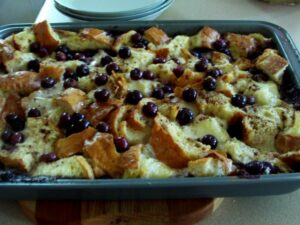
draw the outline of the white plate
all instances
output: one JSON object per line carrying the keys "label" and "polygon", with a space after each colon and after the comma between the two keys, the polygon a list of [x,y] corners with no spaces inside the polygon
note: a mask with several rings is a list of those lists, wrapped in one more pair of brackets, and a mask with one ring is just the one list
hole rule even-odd
{"label": "white plate", "polygon": [[112,20],[152,20],[159,16],[162,12],[169,8],[174,1],[175,0],[166,0],[165,2],[158,7],[154,9],[142,13],[125,16],[108,17],[102,16],[96,16],[86,15],[74,12],[74,11],[67,10],[66,8],[62,7],[58,4],[55,4],[56,8],[63,13],[67,15],[78,19],[90,21]]}
{"label": "white plate", "polygon": [[66,8],[81,14],[94,14],[113,15],[133,13],[139,12],[151,8],[155,7],[163,2],[165,0],[55,0],[58,4]]}
{"label": "white plate", "polygon": [[133,11],[121,12],[113,14],[105,13],[95,13],[85,12],[73,10],[63,6],[56,2],[55,1],[55,5],[66,12],[70,12],[74,14],[77,14],[83,16],[92,17],[110,19],[108,18],[126,17],[138,15],[150,12],[159,8],[160,8],[170,1],[174,1],[172,0],[163,0],[161,4],[159,4],[154,7],[145,8],[142,10]]}

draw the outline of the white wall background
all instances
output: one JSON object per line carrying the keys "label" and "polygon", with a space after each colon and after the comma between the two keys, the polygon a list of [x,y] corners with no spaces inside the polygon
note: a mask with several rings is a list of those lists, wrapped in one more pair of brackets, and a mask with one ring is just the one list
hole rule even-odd
{"label": "white wall background", "polygon": [[44,2],[44,0],[0,0],[0,25],[3,25],[11,23],[17,23],[34,22],[35,18],[37,17],[38,13],[42,6]]}

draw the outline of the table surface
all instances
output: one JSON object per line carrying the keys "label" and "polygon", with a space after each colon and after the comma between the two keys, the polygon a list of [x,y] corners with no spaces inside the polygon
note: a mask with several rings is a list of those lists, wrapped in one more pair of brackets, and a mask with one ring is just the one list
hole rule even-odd
{"label": "table surface", "polygon": [[[174,4],[157,19],[160,20],[193,20],[222,19],[263,20],[278,24],[287,30],[291,35],[300,50],[300,4],[295,6],[270,5],[265,3],[253,0],[176,0]],[[218,224],[229,225],[257,225],[262,224],[266,225],[270,224],[275,225],[295,225],[299,224],[300,218],[300,190],[292,193],[278,196],[235,198],[226,198],[218,210],[210,217],[201,223],[203,225],[213,225]],[[27,225],[31,224],[21,212],[15,201],[0,201],[0,225]],[[75,20],[63,15],[55,10],[51,0],[47,0],[36,21],[47,19],[51,22],[71,22]]]}

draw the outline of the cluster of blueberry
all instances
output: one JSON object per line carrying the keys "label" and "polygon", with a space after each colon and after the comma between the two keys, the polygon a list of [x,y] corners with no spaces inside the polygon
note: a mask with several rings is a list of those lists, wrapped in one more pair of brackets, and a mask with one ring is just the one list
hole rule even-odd
{"label": "cluster of blueberry", "polygon": [[[21,143],[25,140],[24,134],[20,131],[24,130],[25,126],[26,126],[26,122],[25,118],[21,116],[14,112],[10,112],[5,116],[5,120],[8,126],[7,127],[3,132],[1,136],[2,139],[5,144],[4,149],[8,150],[12,150],[16,144]],[[28,111],[27,116],[30,117],[37,117],[41,116],[41,112],[36,108],[32,108]]]}

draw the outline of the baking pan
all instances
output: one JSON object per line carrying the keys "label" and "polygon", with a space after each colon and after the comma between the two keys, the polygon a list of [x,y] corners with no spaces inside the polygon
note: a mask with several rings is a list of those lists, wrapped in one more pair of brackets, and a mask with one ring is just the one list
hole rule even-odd
{"label": "baking pan", "polygon": [[[264,175],[257,177],[242,178],[238,177],[195,177],[160,179],[98,179],[94,180],[72,179],[64,179],[50,180],[46,182],[32,182],[29,180],[23,180],[19,182],[4,182],[0,183],[0,198],[3,199],[187,199],[209,197],[229,197],[248,196],[271,195],[281,194],[291,192],[300,187],[300,173],[291,173],[287,174]],[[197,33],[202,26],[210,26],[221,32],[254,33],[259,33],[272,38],[279,52],[289,61],[290,65],[287,71],[295,88],[300,88],[300,55],[289,35],[284,29],[276,25],[270,23],[258,21],[172,21],[130,22],[126,21],[124,22],[102,22],[80,23],[63,23],[51,24],[55,28],[70,30],[78,30],[83,28],[92,27],[115,31],[127,31],[130,29],[135,29],[153,26],[157,26],[161,28],[171,36],[178,33],[191,35]],[[4,38],[13,33],[17,33],[25,27],[31,26],[33,24],[15,24],[0,26],[0,38]]]}

